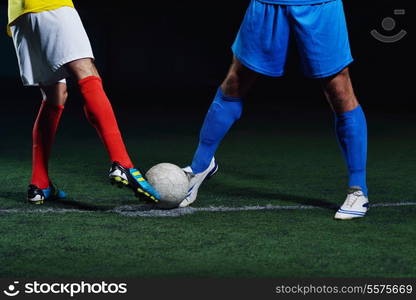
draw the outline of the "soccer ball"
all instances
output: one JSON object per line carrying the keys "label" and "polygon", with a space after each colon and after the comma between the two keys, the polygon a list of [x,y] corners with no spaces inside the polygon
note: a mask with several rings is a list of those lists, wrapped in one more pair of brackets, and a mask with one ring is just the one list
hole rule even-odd
{"label": "soccer ball", "polygon": [[188,177],[183,170],[179,167],[173,164],[169,163],[159,163],[148,170],[145,176],[149,183],[156,189],[160,196],[160,201],[156,207],[166,209],[177,207],[179,204],[185,197],[188,191],[189,185],[189,181]]}

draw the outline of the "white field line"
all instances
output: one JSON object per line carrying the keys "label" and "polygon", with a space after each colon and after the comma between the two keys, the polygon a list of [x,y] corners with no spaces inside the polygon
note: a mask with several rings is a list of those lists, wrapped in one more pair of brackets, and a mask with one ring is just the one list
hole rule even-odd
{"label": "white field line", "polygon": [[[280,205],[251,206],[235,207],[223,207],[221,206],[217,207],[213,206],[209,207],[195,207],[179,208],[168,210],[153,209],[153,207],[144,205],[126,205],[124,206],[120,206],[110,210],[103,211],[75,209],[53,208],[46,208],[26,209],[22,208],[10,209],[0,209],[0,215],[11,214],[42,214],[79,213],[92,213],[99,212],[114,213],[126,216],[141,217],[174,217],[191,214],[198,212],[224,212],[247,211],[261,211],[284,210],[304,210],[323,209],[317,206],[297,205],[290,205],[286,206]],[[370,208],[391,207],[397,207],[416,206],[416,202],[400,202],[396,203],[380,203],[372,204]]]}

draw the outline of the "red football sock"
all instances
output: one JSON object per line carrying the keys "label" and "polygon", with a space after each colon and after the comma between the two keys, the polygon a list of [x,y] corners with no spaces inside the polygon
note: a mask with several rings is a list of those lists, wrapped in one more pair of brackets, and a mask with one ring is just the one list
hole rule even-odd
{"label": "red football sock", "polygon": [[110,156],[111,161],[116,161],[126,168],[132,168],[133,166],[128,154],[118,127],[116,119],[110,102],[107,97],[103,88],[101,78],[94,76],[89,76],[79,81],[80,90],[85,100],[84,110],[88,120],[96,129]]}
{"label": "red football sock", "polygon": [[48,168],[48,162],[50,155],[52,146],[60,119],[64,108],[63,105],[54,106],[43,100],[37,118],[34,125],[32,134],[33,138],[32,161],[32,175],[31,184],[35,185],[42,189],[46,189],[49,185]]}

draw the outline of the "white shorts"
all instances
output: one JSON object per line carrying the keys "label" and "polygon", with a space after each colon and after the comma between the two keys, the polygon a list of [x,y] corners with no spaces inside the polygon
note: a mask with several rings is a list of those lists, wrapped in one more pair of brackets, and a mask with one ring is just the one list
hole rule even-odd
{"label": "white shorts", "polygon": [[38,13],[29,13],[20,17],[11,27],[12,36],[16,51],[22,80],[24,85],[28,86],[37,85],[49,85],[58,82],[64,82],[69,75],[64,65],[72,61],[84,58],[94,58],[91,45],[80,18],[76,10],[70,7],[62,7],[57,9]]}

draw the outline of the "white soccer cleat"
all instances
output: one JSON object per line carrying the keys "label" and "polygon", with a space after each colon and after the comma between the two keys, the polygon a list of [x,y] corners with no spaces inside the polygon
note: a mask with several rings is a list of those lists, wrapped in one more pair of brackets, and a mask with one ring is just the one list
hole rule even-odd
{"label": "white soccer cleat", "polygon": [[218,170],[218,165],[215,160],[215,158],[213,158],[210,163],[209,167],[204,171],[200,173],[194,174],[190,166],[183,168],[184,172],[186,173],[190,180],[189,189],[187,194],[185,198],[179,205],[179,207],[186,207],[192,204],[196,200],[199,187],[200,187],[204,180],[212,177]]}
{"label": "white soccer cleat", "polygon": [[347,220],[364,217],[369,208],[369,204],[368,199],[363,193],[360,187],[351,187],[348,192],[347,198],[343,204],[339,209],[335,215],[333,219],[342,220]]}

